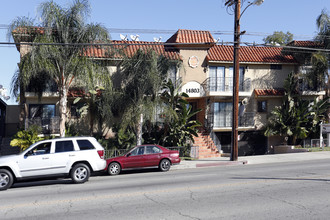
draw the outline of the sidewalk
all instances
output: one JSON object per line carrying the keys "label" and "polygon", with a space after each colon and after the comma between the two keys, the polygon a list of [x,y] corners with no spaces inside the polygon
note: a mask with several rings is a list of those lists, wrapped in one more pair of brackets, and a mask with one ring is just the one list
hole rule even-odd
{"label": "sidewalk", "polygon": [[278,163],[300,161],[316,160],[323,159],[330,159],[330,151],[323,151],[321,152],[304,152],[298,153],[276,154],[261,155],[253,156],[248,156],[238,157],[238,161],[230,161],[230,157],[210,158],[206,159],[194,160],[183,160],[179,165],[175,165],[170,168],[173,170],[179,169],[198,168],[203,167],[220,166],[243,165],[255,164]]}

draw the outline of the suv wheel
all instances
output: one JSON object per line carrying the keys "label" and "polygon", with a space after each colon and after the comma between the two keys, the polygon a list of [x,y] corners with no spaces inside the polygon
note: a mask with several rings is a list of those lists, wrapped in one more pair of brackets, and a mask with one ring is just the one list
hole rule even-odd
{"label": "suv wheel", "polygon": [[90,171],[89,167],[85,164],[81,163],[74,165],[72,169],[71,170],[70,174],[71,178],[72,179],[74,183],[82,183],[87,182],[90,176]]}
{"label": "suv wheel", "polygon": [[120,164],[116,162],[113,162],[109,164],[108,169],[108,174],[111,175],[117,175],[121,172],[121,168]]}
{"label": "suv wheel", "polygon": [[13,176],[11,172],[6,169],[0,169],[0,190],[6,190],[11,187],[11,186],[13,183]]}

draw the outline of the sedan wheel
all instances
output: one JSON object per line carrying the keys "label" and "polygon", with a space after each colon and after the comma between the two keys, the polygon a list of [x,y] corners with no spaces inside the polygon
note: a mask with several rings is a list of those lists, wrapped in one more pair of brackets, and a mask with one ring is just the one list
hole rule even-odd
{"label": "sedan wheel", "polygon": [[121,172],[121,168],[120,164],[116,162],[112,162],[108,167],[108,174],[111,175],[117,175]]}
{"label": "sedan wheel", "polygon": [[169,160],[168,159],[164,159],[160,162],[159,167],[159,169],[164,172],[168,171],[170,168],[171,164]]}
{"label": "sedan wheel", "polygon": [[70,174],[71,178],[72,179],[74,183],[82,183],[87,182],[90,176],[90,170],[88,166],[82,163],[78,164],[76,164],[72,169]]}
{"label": "sedan wheel", "polygon": [[0,190],[5,190],[9,188],[10,188],[13,183],[13,175],[8,170],[4,169],[0,169]]}

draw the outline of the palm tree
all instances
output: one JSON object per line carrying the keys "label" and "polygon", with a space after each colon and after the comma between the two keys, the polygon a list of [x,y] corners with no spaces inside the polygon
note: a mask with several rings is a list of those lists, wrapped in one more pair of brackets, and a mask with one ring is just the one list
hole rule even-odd
{"label": "palm tree", "polygon": [[[39,76],[41,72],[46,72],[57,85],[59,94],[60,130],[60,137],[65,136],[65,124],[67,116],[67,100],[68,90],[74,85],[84,84],[84,78],[96,71],[103,69],[101,65],[93,61],[86,56],[88,47],[79,46],[79,44],[90,43],[95,43],[99,41],[105,42],[109,39],[109,35],[105,28],[98,24],[85,24],[90,11],[89,1],[85,0],[75,0],[69,8],[63,8],[52,1],[41,3],[39,8],[41,23],[40,28],[31,28],[31,22],[25,22],[32,20],[21,18],[14,20],[10,28],[10,32],[17,38],[21,36],[20,33],[24,32],[29,34],[34,44],[29,51],[21,60],[19,72],[18,83],[13,84],[20,84],[20,93],[24,92],[30,82],[21,79],[29,79]],[[18,87],[13,88],[17,91]]]}
{"label": "palm tree", "polygon": [[284,84],[285,93],[282,105],[277,107],[271,112],[271,116],[269,119],[269,123],[266,129],[265,134],[266,136],[277,135],[288,137],[289,144],[297,144],[297,140],[305,138],[310,135],[314,135],[317,131],[316,129],[320,123],[322,118],[323,120],[326,114],[325,113],[329,107],[329,104],[327,99],[316,101],[316,99],[311,103],[310,101],[301,99],[297,90],[297,81],[294,74],[290,73]]}
{"label": "palm tree", "polygon": [[[316,38],[316,40],[321,41],[324,45],[326,49],[330,49],[330,16],[326,10],[327,9],[323,9],[321,13],[318,17],[316,21],[317,26],[319,32]],[[318,54],[315,60],[317,61],[314,66],[313,64],[313,69],[315,69],[319,75],[323,76],[325,75],[328,77],[323,77],[329,79],[327,80],[329,81],[325,82],[326,86],[326,97],[329,98],[330,96],[330,76],[328,71],[330,55],[326,56],[325,54],[322,54],[323,58],[319,55]],[[330,114],[330,110],[329,108],[327,112],[329,116]],[[328,121],[330,120],[328,117]],[[322,82],[324,81],[323,79]]]}
{"label": "palm tree", "polygon": [[157,54],[151,50],[144,50],[140,49],[131,57],[125,58],[122,64],[122,72],[121,70],[122,78],[122,101],[120,105],[123,113],[122,118],[122,126],[124,127],[131,126],[135,131],[137,139],[137,145],[142,144],[142,130],[143,124],[146,119],[151,119],[154,114],[155,108],[159,102],[159,96],[158,94],[161,88],[162,83],[167,76],[168,69],[172,62],[163,56]]}
{"label": "palm tree", "polygon": [[299,99],[297,89],[297,81],[294,73],[290,73],[284,84],[285,93],[282,105],[277,107],[271,112],[271,116],[269,119],[269,123],[266,129],[265,134],[266,136],[277,135],[288,137],[289,143],[292,144],[296,144],[297,138],[303,138],[307,137],[307,131],[305,126],[304,126],[307,122],[308,105],[304,102]]}
{"label": "palm tree", "polygon": [[323,9],[321,13],[318,17],[316,21],[316,22],[318,29],[319,32],[317,37],[315,38],[320,41],[324,44],[325,48],[329,49],[330,47],[330,16],[327,12],[326,9]]}

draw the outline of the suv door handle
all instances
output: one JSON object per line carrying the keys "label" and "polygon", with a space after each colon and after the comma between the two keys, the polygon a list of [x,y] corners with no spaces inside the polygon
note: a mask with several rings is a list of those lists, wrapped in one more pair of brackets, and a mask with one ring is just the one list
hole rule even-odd
{"label": "suv door handle", "polygon": [[70,153],[69,157],[72,157],[76,155],[71,155]]}
{"label": "suv door handle", "polygon": [[44,157],[41,159],[46,160],[44,159],[49,159],[49,157]]}

